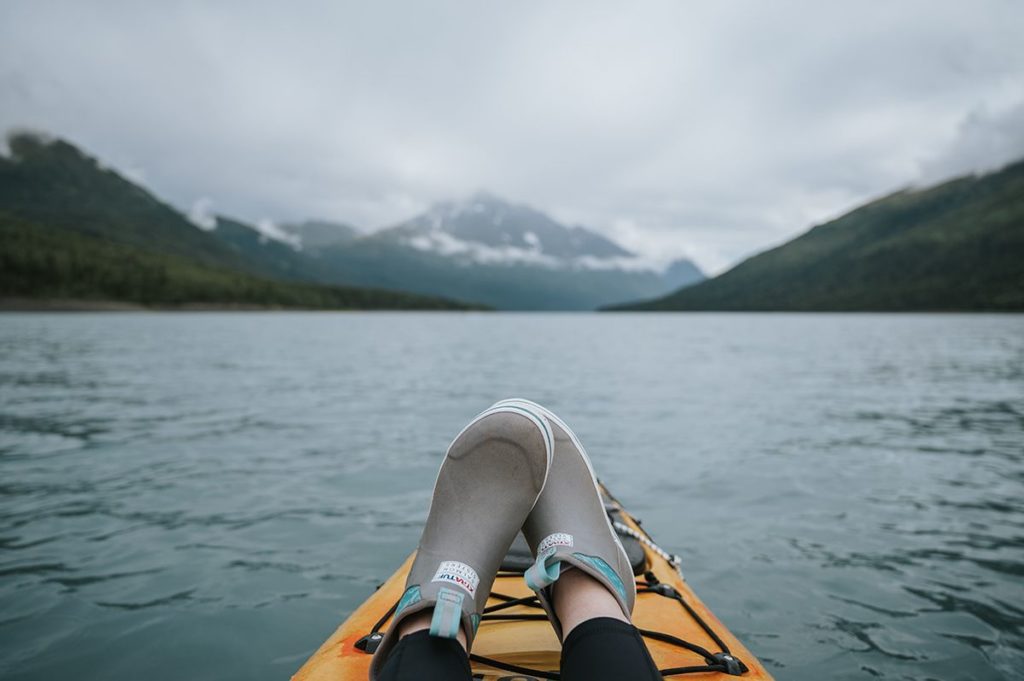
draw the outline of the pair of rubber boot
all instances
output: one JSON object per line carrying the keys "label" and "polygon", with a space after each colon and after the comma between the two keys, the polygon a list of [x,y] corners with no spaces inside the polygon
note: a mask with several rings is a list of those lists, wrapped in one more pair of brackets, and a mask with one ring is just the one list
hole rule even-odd
{"label": "pair of rubber boot", "polygon": [[565,423],[546,408],[524,399],[502,400],[480,414],[459,433],[449,447],[437,477],[432,502],[417,553],[392,622],[375,653],[370,676],[375,680],[397,641],[401,622],[414,613],[432,609],[430,633],[436,637],[455,638],[462,629],[470,650],[496,574],[505,555],[520,528],[536,559],[524,575],[527,584],[537,595],[561,641],[563,633],[551,599],[552,587],[565,569],[579,569],[606,587],[614,596],[628,619],[635,601],[635,588],[630,563],[608,518],[596,478],[583,446]]}

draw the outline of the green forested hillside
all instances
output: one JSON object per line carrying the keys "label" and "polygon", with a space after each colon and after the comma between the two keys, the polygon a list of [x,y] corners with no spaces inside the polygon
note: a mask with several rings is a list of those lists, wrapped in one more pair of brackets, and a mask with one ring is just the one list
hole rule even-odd
{"label": "green forested hillside", "polygon": [[184,216],[142,188],[101,165],[95,160],[62,140],[51,140],[23,132],[9,136],[10,158],[0,157],[0,213],[43,227],[57,227],[155,252],[177,255],[208,264],[244,267],[245,263],[237,257],[217,239],[192,225]]}
{"label": "green forested hillside", "polygon": [[195,305],[317,309],[459,309],[465,306],[441,299],[372,289],[304,284],[270,280],[231,270],[204,265],[179,256],[154,253],[131,246],[59,228],[46,228],[0,213],[0,299],[41,299],[81,301],[120,301],[155,307],[171,307]]}
{"label": "green forested hillside", "polygon": [[221,242],[236,257],[246,262],[250,268],[261,273],[270,273],[277,278],[317,283],[340,283],[332,280],[330,276],[318,276],[319,272],[315,262],[287,244],[269,238],[263,235],[254,227],[238,220],[218,215],[215,221],[215,228],[209,233]]}
{"label": "green forested hillside", "polygon": [[258,250],[246,241],[260,238],[257,232],[243,224],[222,218],[218,223],[219,236],[195,227],[185,216],[66,142],[24,133],[9,136],[10,157],[0,157],[0,298],[55,299],[93,301],[121,301],[144,305],[174,306],[195,304],[347,309],[462,308],[467,306],[435,297],[325,284],[316,272],[303,272],[301,255],[281,244]]}
{"label": "green forested hillside", "polygon": [[655,300],[617,307],[626,310],[876,310],[880,311],[921,310],[1024,310],[1024,161],[987,175],[964,177],[928,189],[900,192],[866,205],[828,223],[816,227],[788,243],[745,260],[722,275]]}

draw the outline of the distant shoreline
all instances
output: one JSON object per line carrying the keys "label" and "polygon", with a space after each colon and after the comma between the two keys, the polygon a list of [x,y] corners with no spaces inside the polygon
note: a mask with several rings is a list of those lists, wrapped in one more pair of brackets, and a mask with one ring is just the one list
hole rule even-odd
{"label": "distant shoreline", "polygon": [[909,314],[916,315],[939,314],[964,314],[968,315],[991,314],[1024,314],[1020,311],[991,309],[963,310],[716,310],[499,310],[450,309],[338,308],[296,307],[234,303],[185,303],[177,305],[158,305],[148,306],[127,301],[88,299],[36,298],[0,298],[0,312],[68,312],[252,312],[481,312],[517,314],[529,313],[562,314],[638,315],[681,314],[718,315],[722,314],[795,315],[809,315],[822,314],[845,315],[882,314],[888,315]]}
{"label": "distant shoreline", "polygon": [[384,308],[367,309],[357,308],[287,307],[282,306],[235,303],[186,303],[175,305],[155,305],[149,306],[126,301],[82,299],[68,299],[0,298],[0,312],[196,312],[438,312],[455,311],[478,312],[487,310],[429,309],[410,308],[406,309]]}

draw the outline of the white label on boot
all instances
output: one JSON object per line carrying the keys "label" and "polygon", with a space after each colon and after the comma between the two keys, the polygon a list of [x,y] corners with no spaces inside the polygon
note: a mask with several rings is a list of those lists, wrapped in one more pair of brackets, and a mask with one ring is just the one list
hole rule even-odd
{"label": "white label on boot", "polygon": [[475,593],[479,584],[479,578],[475,570],[470,566],[464,563],[457,561],[443,561],[431,581],[447,583],[459,586],[471,595],[475,597]]}
{"label": "white label on boot", "polygon": [[537,551],[537,556],[546,556],[554,553],[557,547],[565,547],[569,548],[573,547],[573,536],[566,533],[553,533],[542,540],[538,546]]}

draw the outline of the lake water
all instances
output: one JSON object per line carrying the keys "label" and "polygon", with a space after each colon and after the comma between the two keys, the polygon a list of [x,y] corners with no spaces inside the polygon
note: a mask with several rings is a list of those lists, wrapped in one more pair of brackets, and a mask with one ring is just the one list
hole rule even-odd
{"label": "lake water", "polygon": [[687,580],[717,614],[782,679],[1020,679],[1024,660],[1024,316],[940,315],[727,315],[203,313],[197,314],[0,314],[0,677],[7,679],[284,680],[415,546],[441,455],[454,433],[481,409],[506,396],[528,396],[554,409],[578,431],[602,477],[664,547],[683,556]]}

